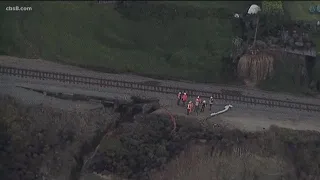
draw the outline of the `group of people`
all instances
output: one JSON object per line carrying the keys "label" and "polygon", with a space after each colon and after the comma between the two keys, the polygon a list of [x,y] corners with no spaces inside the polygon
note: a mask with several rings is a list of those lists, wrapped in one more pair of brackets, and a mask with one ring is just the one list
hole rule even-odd
{"label": "group of people", "polygon": [[[206,105],[207,107],[207,103],[204,99],[203,102],[200,97],[201,96],[197,96],[196,100],[195,98],[195,103],[192,102],[194,101],[189,101],[186,107],[187,109],[187,115],[191,114],[191,112],[195,112],[198,116],[199,112],[204,112]],[[188,96],[186,92],[182,93],[183,92],[179,92],[178,95],[177,105],[180,105],[181,100],[184,107],[185,106],[187,101],[188,101]],[[209,110],[211,111],[214,100],[212,96],[211,96],[209,100]]]}

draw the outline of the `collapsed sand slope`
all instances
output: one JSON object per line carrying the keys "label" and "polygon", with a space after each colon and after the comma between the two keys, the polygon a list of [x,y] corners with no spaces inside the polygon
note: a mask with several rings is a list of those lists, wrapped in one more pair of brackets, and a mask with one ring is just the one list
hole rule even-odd
{"label": "collapsed sand slope", "polygon": [[[105,148],[99,150],[100,154],[95,158],[92,170],[99,173],[99,175],[94,174],[82,176],[82,180],[86,180],[92,177],[99,179],[117,180],[108,175],[111,169],[116,169],[115,173],[121,176],[127,174],[121,169],[137,170],[139,165],[141,169],[133,174],[139,174],[144,176],[133,177],[136,179],[144,179],[161,180],[165,179],[172,180],[214,179],[218,180],[222,178],[227,179],[254,179],[265,180],[282,178],[286,180],[298,179],[303,176],[310,175],[310,177],[319,177],[317,173],[317,162],[311,161],[317,157],[316,149],[319,145],[320,132],[304,131],[297,131],[279,128],[274,126],[264,131],[247,132],[236,129],[230,129],[223,126],[217,126],[209,131],[204,131],[200,128],[198,119],[194,116],[187,116],[181,113],[175,114],[177,125],[177,130],[174,136],[170,136],[170,123],[166,123],[166,128],[160,126],[162,121],[168,121],[164,118],[169,116],[163,110],[159,110],[144,118],[142,117],[136,117],[136,121],[127,124],[118,129],[119,132],[112,135],[105,139],[103,143]],[[167,158],[160,170],[155,165],[155,169],[151,169],[149,175],[145,174],[146,167],[150,168],[156,162],[164,157],[169,157],[175,157],[172,159]],[[180,142],[173,147],[171,142]],[[146,165],[147,160],[152,163]],[[178,156],[170,156],[171,153]],[[217,117],[216,121],[222,119]],[[191,146],[186,147],[186,143]],[[183,152],[178,154],[179,150]],[[151,158],[156,161],[150,161]],[[163,152],[156,152],[160,150]]]}
{"label": "collapsed sand slope", "polygon": [[[136,156],[139,156],[140,165],[149,161],[150,156],[154,158],[152,163],[165,162],[168,156],[168,153],[177,153],[184,148],[184,143],[189,141],[191,139],[208,137],[207,143],[214,144],[214,141],[217,140],[216,133],[217,132],[205,135],[200,129],[197,129],[199,123],[194,115],[185,118],[184,112],[185,108],[181,107],[172,106],[171,110],[175,109],[179,112],[177,116],[177,122],[180,126],[175,142],[173,145],[171,138],[168,136],[171,130],[171,122],[163,123],[166,118],[154,116],[147,116],[145,120],[142,116],[136,118],[141,122],[136,122],[124,124],[118,134],[114,135],[113,139],[109,139],[109,142],[105,141],[103,143],[107,151],[101,152],[95,159],[95,170],[105,171],[106,165],[112,165],[120,170],[124,167],[129,167],[124,165],[120,163],[129,163],[133,171],[136,166]],[[54,160],[57,154],[53,152],[48,156],[46,158],[42,167],[41,172],[48,177],[50,175],[54,172],[58,172],[58,179],[66,179],[69,175],[69,171],[75,163],[72,150],[80,148],[78,143],[66,148],[69,153],[64,153],[58,150],[54,152],[58,152],[59,158]],[[246,134],[236,130],[232,131],[226,130],[225,132],[220,129],[221,136],[225,139],[222,143],[232,144],[242,142]],[[83,116],[82,113],[79,118],[83,121],[87,120],[87,122],[77,123],[70,115],[66,117],[71,120],[72,127],[74,127],[78,124],[86,125],[86,123],[94,123],[92,120],[92,115]],[[119,141],[119,136],[121,136],[125,146],[122,152],[115,146],[115,142]],[[76,139],[85,139],[86,134],[82,134],[89,128],[80,128],[78,132],[79,136],[75,136]],[[112,117],[100,117],[98,116],[100,123],[95,125],[101,128],[106,120]],[[265,138],[265,136],[261,134],[248,134],[254,139],[258,137]],[[151,146],[153,150],[162,150],[158,152],[157,151],[158,157],[154,157],[156,151],[149,151]],[[252,158],[253,163],[259,160],[260,155],[257,155],[257,158]],[[267,165],[272,165],[272,159],[265,161]],[[137,172],[142,172],[146,177],[147,175],[143,168]],[[49,118],[42,116],[41,121],[36,121],[39,122],[49,119]],[[222,119],[218,116],[212,121],[215,122]],[[167,142],[160,141],[152,138],[163,140],[167,137]],[[248,144],[258,144],[255,142],[247,141]],[[143,143],[140,145],[142,139],[149,143]],[[206,117],[206,114],[201,114],[200,117]],[[50,169],[49,167],[56,165],[57,162],[58,165]],[[143,164],[147,167],[150,167],[150,164]],[[291,138],[291,134],[285,133],[283,134],[288,134],[289,138]],[[284,167],[284,170],[291,166],[291,165]],[[91,135],[94,129],[94,127],[90,131]],[[52,158],[54,162],[48,163]],[[123,161],[126,159],[131,159],[130,161]],[[41,114],[44,112],[39,112],[35,114]],[[274,147],[279,146],[273,143]],[[231,162],[238,162],[237,159]],[[161,124],[165,125],[163,127],[159,126]],[[237,110],[232,112],[239,113]],[[112,119],[117,119],[117,117],[113,117]],[[219,163],[217,167],[222,166]],[[50,143],[49,140],[44,142]],[[56,129],[51,127],[53,131]],[[239,137],[240,141],[236,141]],[[270,145],[266,144],[266,148]],[[238,149],[234,150],[238,153]],[[228,158],[220,158],[222,160]],[[311,138],[313,136],[306,136]],[[271,173],[276,172],[272,170]],[[103,162],[104,159],[108,160]],[[224,160],[223,163],[227,164]],[[221,146],[222,149],[226,149]],[[149,119],[151,117],[154,119]],[[117,149],[112,149],[113,147]],[[102,161],[100,166],[100,161]]]}
{"label": "collapsed sand slope", "polygon": [[234,151],[228,154],[226,153],[220,154],[220,152],[214,152],[213,156],[210,155],[211,147],[207,145],[190,144],[190,146],[175,159],[169,163],[161,170],[152,174],[151,177],[152,180],[193,180],[197,179],[206,180],[235,179],[234,180],[248,179],[269,180],[284,178],[281,180],[290,180],[284,177],[287,175],[294,174],[294,169],[293,165],[283,160],[283,158],[275,156],[268,157],[264,157],[257,154],[253,154],[249,152],[237,152],[237,148],[234,148]]}
{"label": "collapsed sand slope", "polygon": [[252,179],[255,175],[257,180],[267,180],[276,179],[284,175],[289,172],[292,173],[293,169],[292,165],[284,161],[283,158],[274,156],[270,157],[264,157],[257,154],[252,155],[250,152],[237,152],[235,147],[234,151],[229,154],[221,154],[217,150],[212,156],[210,155],[211,147],[207,145],[192,144],[175,159],[169,163],[160,171],[152,174],[152,180],[193,180],[197,179],[206,180],[234,179],[239,180],[243,178],[248,179]]}

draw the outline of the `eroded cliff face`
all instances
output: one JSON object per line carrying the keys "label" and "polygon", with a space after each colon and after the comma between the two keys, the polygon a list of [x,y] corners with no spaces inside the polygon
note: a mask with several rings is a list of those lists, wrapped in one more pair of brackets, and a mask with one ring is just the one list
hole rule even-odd
{"label": "eroded cliff face", "polygon": [[[270,129],[263,132],[245,132],[235,129],[231,130],[226,128],[222,125],[216,125],[208,123],[205,131],[196,119],[186,119],[186,117],[177,117],[177,127],[175,133],[172,134],[172,124],[165,115],[159,115],[152,114],[145,116],[136,116],[136,121],[122,123],[111,133],[102,140],[97,152],[88,163],[83,172],[94,174],[98,174],[103,177],[108,177],[112,174],[125,179],[160,179],[181,180],[198,178],[203,179],[212,179],[209,177],[216,177],[228,179],[239,177],[246,179],[277,179],[286,180],[306,178],[319,178],[320,174],[318,166],[319,161],[317,160],[320,145],[319,140],[320,136],[319,132],[303,131],[296,131],[272,126]],[[197,150],[196,146],[200,146],[201,152]],[[83,176],[82,180],[89,180]],[[119,179],[111,178],[115,180]]]}
{"label": "eroded cliff face", "polygon": [[1,128],[1,145],[2,171],[1,178],[14,180],[22,178],[28,180],[40,179],[77,180],[83,175],[96,172],[105,175],[114,174],[121,177],[136,179],[148,179],[150,170],[159,168],[182,151],[190,138],[189,132],[200,132],[200,125],[195,128],[191,125],[183,128],[177,127],[178,135],[172,133],[173,125],[168,115],[148,114],[160,107],[158,100],[154,99],[140,99],[135,97],[132,102],[119,105],[117,109],[111,108],[82,112],[67,112],[44,106],[31,106],[23,105],[11,97],[1,96],[0,100]]}
{"label": "eroded cliff face", "polygon": [[[232,159],[239,150],[245,154],[261,159],[268,164],[271,156],[287,165],[281,170],[279,178],[291,180],[304,177],[319,178],[320,174],[318,165],[320,161],[318,157],[320,150],[319,133],[308,131],[297,131],[274,127],[264,132],[243,132],[236,129],[230,130],[221,125],[214,126],[210,122],[206,123],[206,129],[195,119],[188,119],[184,116],[176,117],[176,132],[172,133],[173,125],[167,114],[141,114],[143,108],[133,114],[133,106],[140,107],[142,103],[127,105],[127,108],[119,109],[117,113],[112,109],[106,109],[89,112],[65,112],[42,106],[24,106],[7,97],[0,97],[0,137],[1,179],[15,180],[20,179],[33,180],[37,179],[62,180],[88,180],[93,178],[87,175],[98,174],[105,177],[116,176],[113,180],[118,179],[157,179],[159,174],[153,172],[158,171],[169,179],[174,179],[176,173],[187,170],[187,166],[173,167],[169,170],[165,168],[174,159],[184,158],[182,152],[192,151],[193,144],[205,145],[205,150],[198,155],[205,159],[211,159],[212,163],[227,163],[224,159],[231,159],[235,166],[242,166],[243,162],[238,159]],[[245,168],[241,169],[236,168],[239,174],[247,179],[253,178],[254,174],[258,174],[262,169],[257,169],[249,173]],[[258,159],[243,158],[250,160],[249,164],[255,163]],[[200,162],[196,161],[191,167],[196,167]],[[180,177],[187,177],[187,173]],[[216,157],[220,162],[215,162]],[[211,167],[210,163],[205,167]]]}
{"label": "eroded cliff face", "polygon": [[1,179],[53,179],[69,179],[71,175],[71,170],[77,163],[75,157],[83,145],[87,143],[91,143],[97,133],[103,132],[106,127],[112,126],[118,118],[119,115],[114,113],[110,109],[98,110],[94,112],[66,112],[48,107],[38,106],[25,106],[20,104],[11,98],[2,96],[0,100],[1,126],[1,155],[4,159],[2,169],[3,173]]}
{"label": "eroded cliff face", "polygon": [[41,179],[62,179],[60,180],[70,179],[74,180],[79,179],[83,166],[89,157],[90,153],[94,152],[97,146],[99,146],[101,140],[108,132],[112,132],[119,124],[128,120],[132,120],[133,116],[138,113],[149,113],[156,109],[160,106],[157,98],[152,100],[135,98],[129,102],[122,102],[117,108],[111,107],[106,107],[102,109],[69,112],[41,105],[23,105],[18,101],[8,96],[0,96],[0,125],[1,131],[0,138],[1,156],[3,159],[1,169],[1,179],[24,179],[28,180]]}

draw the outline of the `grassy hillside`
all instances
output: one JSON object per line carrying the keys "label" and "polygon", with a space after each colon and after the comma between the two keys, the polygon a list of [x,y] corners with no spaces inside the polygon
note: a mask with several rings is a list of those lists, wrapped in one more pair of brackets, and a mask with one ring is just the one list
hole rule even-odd
{"label": "grassy hillside", "polygon": [[[105,68],[117,72],[133,72],[158,76],[194,80],[220,82],[221,58],[230,46],[232,35],[231,18],[234,11],[244,11],[251,2],[232,2],[217,1],[213,2],[155,2],[147,4],[143,3],[124,9],[115,9],[113,4],[99,4],[95,2],[48,2],[36,3],[30,2],[19,5],[33,7],[33,12],[1,12],[1,37],[0,53],[5,54],[26,57],[40,58],[80,65],[86,65]],[[10,3],[2,3],[0,8],[4,10]],[[14,6],[20,3],[14,1]]]}
{"label": "grassy hillside", "polygon": [[[233,12],[244,12],[252,2],[248,1],[190,1],[186,2],[180,1],[153,1],[155,2],[129,4],[127,8],[116,8],[116,4],[99,4],[95,2],[53,2],[1,3],[0,50],[1,54],[33,58],[39,58],[71,64],[90,67],[111,72],[132,72],[145,75],[163,78],[185,79],[197,81],[225,83],[225,76],[232,74],[226,71],[226,61],[221,59],[230,52],[231,38],[235,36],[233,26]],[[313,21],[320,15],[309,15],[309,5],[316,3],[311,1],[305,2],[295,1],[290,3],[284,2],[285,13],[293,20],[302,20]],[[274,90],[289,91],[298,88],[289,81],[283,74],[275,78],[277,82],[273,79],[271,83]],[[31,6],[34,10],[30,12],[6,12],[4,8],[10,5]],[[316,43],[320,42],[320,35],[313,35]]]}
{"label": "grassy hillside", "polygon": [[[318,1],[284,1],[284,9],[287,15],[289,15],[291,20],[296,21],[303,21],[310,22],[315,24],[319,19],[320,21],[320,13],[310,13],[309,9],[311,6],[315,6],[320,5],[320,2]],[[320,32],[318,32],[312,34],[312,38],[315,43],[316,43],[317,47],[317,52],[319,55],[320,51]],[[320,62],[317,62],[316,65],[313,70],[313,75],[315,79],[320,80]]]}
{"label": "grassy hillside", "polygon": [[[319,1],[293,1],[291,2],[287,1],[283,1],[284,9],[287,15],[291,17],[289,18],[294,21],[304,21],[308,22],[313,23],[315,24],[320,18],[320,13],[310,13],[309,9],[311,6],[315,6],[320,5]],[[320,34],[313,34],[313,39],[317,44],[317,51],[320,52]]]}
{"label": "grassy hillside", "polygon": [[291,2],[287,1],[283,1],[285,10],[290,16],[292,20],[296,20],[311,21],[318,21],[320,17],[320,13],[315,13],[313,14],[309,12],[309,10],[310,6],[319,5],[319,1],[293,1]]}

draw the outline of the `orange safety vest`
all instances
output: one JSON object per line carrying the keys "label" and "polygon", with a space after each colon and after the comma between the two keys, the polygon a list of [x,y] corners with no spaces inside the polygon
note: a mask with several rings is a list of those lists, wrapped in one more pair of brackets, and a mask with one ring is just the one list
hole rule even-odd
{"label": "orange safety vest", "polygon": [[182,101],[186,101],[187,99],[187,95],[183,94],[182,97]]}
{"label": "orange safety vest", "polygon": [[192,107],[191,103],[190,102],[187,106],[187,108],[189,111]]}

